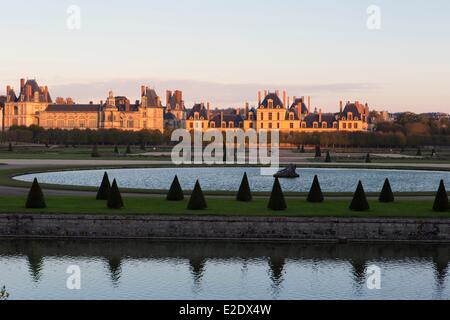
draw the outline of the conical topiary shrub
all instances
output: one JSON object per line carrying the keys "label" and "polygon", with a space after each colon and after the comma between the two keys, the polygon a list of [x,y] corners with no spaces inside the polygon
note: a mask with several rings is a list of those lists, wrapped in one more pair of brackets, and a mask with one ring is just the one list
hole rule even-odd
{"label": "conical topiary shrub", "polygon": [[331,163],[332,161],[331,156],[329,151],[327,151],[325,162],[327,163]]}
{"label": "conical topiary shrub", "polygon": [[278,178],[276,178],[273,187],[268,206],[269,209],[276,211],[283,211],[287,209],[287,207],[282,189]]}
{"label": "conical topiary shrub", "polygon": [[35,178],[32,185],[27,198],[26,204],[26,208],[31,209],[41,209],[46,208],[46,205],[43,193],[37,179]]}
{"label": "conical topiary shrub", "polygon": [[197,180],[196,184],[188,204],[188,209],[191,210],[202,210],[207,209],[207,204],[202,190],[199,181]]}
{"label": "conical topiary shrub", "polygon": [[316,158],[320,158],[322,156],[321,149],[320,145],[316,145],[315,152],[315,156]]}
{"label": "conical topiary shrub", "polygon": [[91,157],[96,158],[100,157],[100,153],[99,153],[97,144],[96,143],[93,147],[91,154]]}
{"label": "conical topiary shrub", "polygon": [[380,202],[387,203],[394,202],[395,199],[392,190],[389,180],[390,179],[386,179],[383,186],[379,199]]}
{"label": "conical topiary shrub", "polygon": [[111,186],[109,178],[107,172],[105,172],[100,186],[97,193],[96,200],[107,200],[109,199],[109,195],[111,190]]}
{"label": "conical topiary shrub", "polygon": [[141,143],[140,148],[142,151],[146,151],[146,147],[145,143]]}
{"label": "conical topiary shrub", "polygon": [[317,174],[314,178],[313,183],[308,196],[307,201],[313,203],[320,203],[324,201],[324,197],[320,186],[319,180]]}
{"label": "conical topiary shrub", "polygon": [[420,147],[419,147],[417,151],[416,156],[422,156],[422,151]]}
{"label": "conical topiary shrub", "polygon": [[365,161],[365,163],[371,163],[372,162],[371,157],[369,152],[366,156]]}
{"label": "conical topiary shrub", "polygon": [[303,153],[307,152],[305,150],[305,149],[304,145],[302,145],[301,148],[300,152]]}
{"label": "conical topiary shrub", "polygon": [[119,154],[119,150],[117,144],[114,149],[114,153],[117,154]]}
{"label": "conical topiary shrub", "polygon": [[11,142],[9,142],[8,149],[9,152],[12,152],[13,151],[13,147]]}
{"label": "conical topiary shrub", "polygon": [[175,176],[169,191],[166,198],[167,201],[180,201],[184,200],[184,196],[183,191],[179,182],[179,180],[177,176]]}
{"label": "conical topiary shrub", "polygon": [[441,180],[439,188],[437,192],[433,208],[433,211],[438,212],[445,212],[449,210],[449,204],[448,195],[446,190],[445,185],[443,180]]}
{"label": "conical topiary shrub", "polygon": [[127,145],[126,152],[126,154],[131,154],[132,153],[131,146],[129,145]]}
{"label": "conical topiary shrub", "polygon": [[114,179],[109,195],[107,203],[107,207],[111,209],[120,209],[124,207],[123,201],[121,195],[116,179]]}
{"label": "conical topiary shrub", "polygon": [[358,186],[355,193],[352,201],[350,206],[350,210],[355,211],[361,212],[364,211],[368,211],[370,208],[363,186],[361,181],[359,181]]}
{"label": "conical topiary shrub", "polygon": [[252,196],[251,192],[247,175],[247,173],[244,173],[244,175],[238,192],[237,197],[237,201],[245,202],[249,202],[252,201]]}

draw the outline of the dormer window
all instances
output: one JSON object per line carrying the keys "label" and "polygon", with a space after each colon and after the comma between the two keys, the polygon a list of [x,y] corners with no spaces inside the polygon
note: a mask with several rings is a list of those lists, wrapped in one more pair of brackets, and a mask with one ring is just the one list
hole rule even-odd
{"label": "dormer window", "polygon": [[211,128],[215,128],[215,122],[211,122],[210,125]]}
{"label": "dormer window", "polygon": [[306,128],[306,122],[302,122],[301,124],[301,128]]}
{"label": "dormer window", "polygon": [[294,115],[295,114],[291,113],[289,115],[289,120],[292,121],[294,120]]}
{"label": "dormer window", "polygon": [[221,126],[222,128],[226,128],[226,122],[222,122]]}
{"label": "dormer window", "polygon": [[353,116],[351,112],[349,112],[347,116],[347,119],[351,121],[353,118]]}
{"label": "dormer window", "polygon": [[314,122],[313,124],[313,128],[316,129],[318,128],[318,122]]}
{"label": "dormer window", "polygon": [[334,122],[333,124],[333,128],[336,129],[338,128],[338,122]]}
{"label": "dormer window", "polygon": [[269,109],[273,109],[273,100],[268,100],[268,107]]}
{"label": "dormer window", "polygon": [[234,128],[234,123],[233,122],[229,122],[229,128]]}
{"label": "dormer window", "polygon": [[322,124],[322,128],[326,128],[324,129],[328,128],[328,126],[327,122],[323,122]]}
{"label": "dormer window", "polygon": [[199,114],[197,111],[194,115],[194,119],[197,120],[199,120]]}

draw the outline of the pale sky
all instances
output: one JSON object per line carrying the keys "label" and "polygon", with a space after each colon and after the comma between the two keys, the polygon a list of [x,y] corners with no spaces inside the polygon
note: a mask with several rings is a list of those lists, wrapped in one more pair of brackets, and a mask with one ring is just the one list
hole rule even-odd
{"label": "pale sky", "polygon": [[[208,101],[218,107],[240,107],[248,100],[252,105],[256,103],[258,89],[287,90],[290,96],[312,95],[313,107],[321,107],[327,111],[337,111],[340,100],[360,100],[379,110],[424,112],[433,111],[450,112],[450,1],[446,0],[308,0],[141,0],[114,1],[60,0],[24,0],[2,1],[0,27],[3,32],[0,58],[0,94],[4,93],[6,84],[10,84],[17,88],[21,77],[36,78],[40,85],[48,85],[53,96],[71,96],[79,102],[104,100],[110,88],[118,95],[127,95],[133,101],[138,98],[140,83],[154,87],[163,98],[166,89],[183,89],[188,108],[195,102]],[[81,30],[70,30],[67,26],[69,5],[77,5],[81,10]],[[376,4],[381,10],[381,30],[369,30],[367,8]]]}

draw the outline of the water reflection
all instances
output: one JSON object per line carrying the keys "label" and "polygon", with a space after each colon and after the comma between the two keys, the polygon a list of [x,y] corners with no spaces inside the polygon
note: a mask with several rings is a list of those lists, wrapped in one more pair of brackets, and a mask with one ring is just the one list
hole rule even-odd
{"label": "water reflection", "polygon": [[[9,277],[0,281],[5,282],[14,296],[30,298],[26,290],[30,281],[40,289],[44,298],[54,295],[63,297],[70,294],[55,285],[64,280],[56,277],[56,266],[81,263],[89,270],[88,276],[96,282],[96,290],[84,292],[89,298],[122,298],[126,297],[143,298],[260,298],[264,299],[343,298],[450,298],[448,280],[450,253],[450,245],[384,244],[337,244],[224,242],[100,241],[1,240],[0,245],[0,273]],[[383,272],[385,290],[375,293],[368,291],[366,269],[373,264],[380,266]],[[30,278],[26,279],[13,269],[20,270],[20,257],[25,258]],[[89,264],[102,260],[103,271]],[[44,290],[56,286],[56,291],[51,293]],[[103,279],[104,274],[109,280]]]}

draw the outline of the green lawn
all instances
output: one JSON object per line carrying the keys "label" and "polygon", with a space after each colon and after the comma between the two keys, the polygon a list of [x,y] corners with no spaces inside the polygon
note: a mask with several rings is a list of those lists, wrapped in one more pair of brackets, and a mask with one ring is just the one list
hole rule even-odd
{"label": "green lawn", "polygon": [[210,209],[203,211],[187,211],[187,200],[183,202],[168,202],[161,198],[143,197],[125,198],[125,208],[121,210],[110,210],[106,208],[106,202],[96,201],[90,198],[82,197],[47,197],[48,208],[44,210],[30,210],[24,208],[25,199],[21,197],[0,197],[0,213],[33,213],[37,214],[44,213],[67,214],[114,214],[129,215],[133,214],[156,215],[168,215],[253,216],[276,216],[319,217],[418,217],[422,218],[437,217],[450,217],[450,211],[446,213],[436,213],[431,210],[432,205],[431,201],[401,201],[390,204],[382,204],[375,201],[370,201],[371,211],[362,213],[351,212],[348,208],[350,202],[346,200],[337,200],[327,201],[321,204],[312,204],[300,199],[287,199],[288,210],[281,212],[274,212],[267,209],[267,200],[257,199],[250,203],[241,203],[230,199],[206,197]]}
{"label": "green lawn", "polygon": [[114,154],[114,147],[107,147],[99,146],[98,149],[101,156],[100,158],[92,158],[91,154],[92,152],[92,147],[60,147],[48,148],[41,146],[35,147],[13,146],[13,151],[8,151],[6,147],[0,148],[0,159],[37,159],[60,160],[89,160],[93,159],[114,160],[140,160],[144,159],[149,160],[163,160],[168,157],[146,156],[142,156],[138,154],[152,152],[151,147],[144,151],[137,147],[133,147],[132,150],[133,155],[125,155],[126,147],[122,146],[119,149],[120,154]]}

